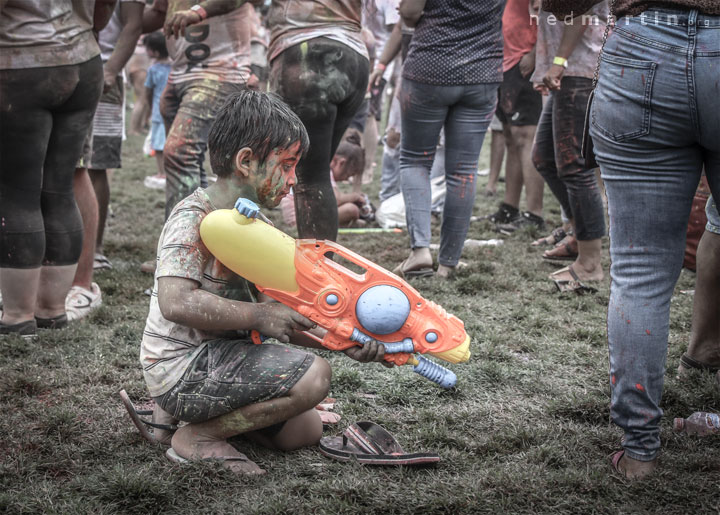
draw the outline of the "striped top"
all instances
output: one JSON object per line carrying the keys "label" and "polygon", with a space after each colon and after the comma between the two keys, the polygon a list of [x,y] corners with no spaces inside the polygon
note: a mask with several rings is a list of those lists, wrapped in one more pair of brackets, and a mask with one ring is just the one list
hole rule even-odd
{"label": "striped top", "polygon": [[158,277],[179,277],[196,281],[201,289],[222,297],[238,301],[255,302],[257,291],[253,285],[228,269],[214,258],[202,242],[199,233],[200,224],[206,215],[215,209],[203,188],[199,189],[176,205],[162,230],[157,249],[157,266],[148,315],[142,341],[140,358],[146,383],[151,396],[156,397],[165,393],[178,382],[191,362],[207,341],[218,338],[236,338],[242,335],[235,331],[210,333],[174,323],[162,317],[158,301]]}

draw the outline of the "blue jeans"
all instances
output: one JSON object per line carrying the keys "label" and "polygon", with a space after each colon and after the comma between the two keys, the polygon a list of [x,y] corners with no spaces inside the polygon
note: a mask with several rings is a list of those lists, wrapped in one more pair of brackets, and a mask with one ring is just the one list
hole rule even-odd
{"label": "blue jeans", "polygon": [[588,100],[592,89],[592,80],[582,77],[564,77],[562,81],[560,90],[551,92],[541,114],[536,133],[533,151],[533,162],[565,212],[573,218],[576,238],[581,241],[594,240],[605,236],[605,214],[600,189],[594,170],[587,167],[581,153],[583,132]]}
{"label": "blue jeans", "polygon": [[670,301],[683,261],[687,223],[693,199],[704,165],[714,198],[720,194],[720,99],[717,88],[720,77],[720,17],[700,16],[697,11],[660,9],[644,12],[645,18],[621,19],[605,48],[599,82],[591,115],[593,141],[607,191],[610,222],[611,286],[608,320],[612,420],[625,431],[624,449],[630,458],[643,461],[654,460],[660,448],[661,401],[668,339]]}
{"label": "blue jeans", "polygon": [[431,197],[430,174],[441,129],[445,128],[445,173],[447,190],[442,223],[439,263],[446,266],[456,266],[462,251],[474,203],[479,156],[485,135],[493,116],[497,101],[497,83],[462,86],[444,86],[430,85],[404,78],[400,95],[402,119],[400,169],[401,185],[406,207],[406,216],[412,248],[425,248],[430,246],[431,226]]}

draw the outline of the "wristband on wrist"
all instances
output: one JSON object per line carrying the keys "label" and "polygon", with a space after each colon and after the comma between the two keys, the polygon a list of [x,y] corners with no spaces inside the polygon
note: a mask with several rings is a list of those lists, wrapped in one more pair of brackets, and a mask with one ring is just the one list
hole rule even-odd
{"label": "wristband on wrist", "polygon": [[377,62],[375,66],[375,68],[384,72],[386,70],[387,66],[386,64],[379,62]]}
{"label": "wristband on wrist", "polygon": [[191,7],[190,10],[193,11],[198,14],[201,18],[201,20],[205,20],[208,16],[207,12],[201,5],[197,4]]}
{"label": "wristband on wrist", "polygon": [[568,68],[568,61],[567,59],[562,57],[556,56],[553,61],[553,64],[561,66],[565,68]]}

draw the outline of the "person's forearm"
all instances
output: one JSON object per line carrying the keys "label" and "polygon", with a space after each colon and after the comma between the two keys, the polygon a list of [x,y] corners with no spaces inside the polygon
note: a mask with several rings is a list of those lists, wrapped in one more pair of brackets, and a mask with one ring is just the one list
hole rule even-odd
{"label": "person's forearm", "polygon": [[591,9],[595,5],[602,2],[604,0],[542,0],[542,9],[547,12],[550,12],[561,18],[572,15],[574,17],[583,15]]}
{"label": "person's forearm", "polygon": [[196,4],[203,8],[206,12],[208,17],[218,16],[226,14],[241,7],[244,4],[249,0],[203,0],[205,1],[200,1]]}
{"label": "person's forearm", "polygon": [[415,27],[422,16],[426,1],[427,0],[401,0],[398,10],[404,23],[410,27]]}
{"label": "person's forearm", "polygon": [[587,29],[587,25],[578,22],[571,25],[565,25],[565,26],[562,38],[555,57],[562,57],[568,60],[581,40],[584,34]]}
{"label": "person's forearm", "polygon": [[[163,317],[172,322],[185,326],[201,330],[212,331],[248,330],[255,328],[255,304],[230,300],[213,294],[198,288],[183,295],[174,295],[165,302],[160,302],[160,306]],[[161,290],[160,298],[167,298]]]}
{"label": "person's forearm", "polygon": [[379,58],[378,63],[386,67],[398,55],[401,49],[402,34],[401,29],[401,24],[399,21],[393,28],[388,40],[387,41]]}
{"label": "person's forearm", "polygon": [[142,26],[142,33],[145,34],[157,31],[162,28],[165,20],[166,14],[165,12],[157,10],[153,8],[146,8],[143,13]]}
{"label": "person's forearm", "polygon": [[150,110],[152,110],[153,98],[153,88],[151,88],[145,87],[145,94],[147,105],[150,106]]}
{"label": "person's forearm", "polygon": [[95,3],[93,17],[93,30],[98,33],[107,25],[114,11],[116,0],[95,0]]}
{"label": "person's forearm", "polygon": [[121,5],[121,18],[124,24],[113,51],[110,57],[105,65],[105,69],[111,74],[118,75],[129,60],[133,54],[138,40],[142,32],[144,5],[140,3],[126,2]]}

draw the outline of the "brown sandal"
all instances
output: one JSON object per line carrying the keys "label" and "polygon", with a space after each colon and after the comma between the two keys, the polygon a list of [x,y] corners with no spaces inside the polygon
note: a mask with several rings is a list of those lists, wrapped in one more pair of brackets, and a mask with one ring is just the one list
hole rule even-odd
{"label": "brown sandal", "polygon": [[575,261],[578,256],[577,240],[571,235],[567,235],[560,243],[556,244],[554,248],[543,253],[542,258],[548,261]]}

